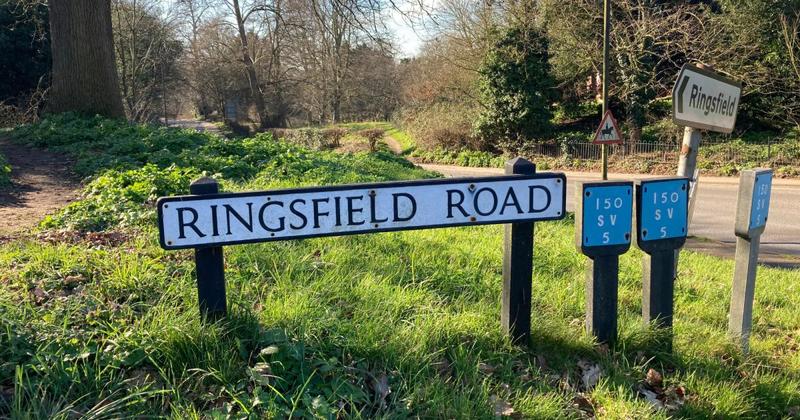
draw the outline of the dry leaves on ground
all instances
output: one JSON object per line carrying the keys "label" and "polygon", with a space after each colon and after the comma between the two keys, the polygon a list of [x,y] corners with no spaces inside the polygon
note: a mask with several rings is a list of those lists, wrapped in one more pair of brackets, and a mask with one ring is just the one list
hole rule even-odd
{"label": "dry leaves on ground", "polygon": [[577,364],[580,370],[581,384],[581,390],[588,391],[594,388],[599,381],[602,375],[602,370],[599,364],[591,362],[582,358]]}
{"label": "dry leaves on ground", "polygon": [[671,385],[665,388],[663,375],[658,371],[651,368],[646,374],[645,380],[639,383],[637,387],[638,393],[654,407],[658,409],[664,409],[672,411],[678,409],[685,403],[686,397],[686,392],[684,386]]}

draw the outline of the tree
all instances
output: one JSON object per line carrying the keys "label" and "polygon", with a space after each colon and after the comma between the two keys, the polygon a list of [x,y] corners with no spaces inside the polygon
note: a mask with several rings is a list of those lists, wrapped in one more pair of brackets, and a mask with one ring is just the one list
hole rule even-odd
{"label": "tree", "polygon": [[52,83],[48,107],[49,112],[55,113],[72,111],[88,114],[98,114],[109,117],[125,117],[120,93],[113,47],[110,0],[49,0],[52,61],[53,62]]}
{"label": "tree", "polygon": [[0,51],[4,51],[0,56],[0,102],[21,100],[39,86],[46,85],[45,81],[50,71],[50,54],[49,35],[46,29],[47,15],[47,9],[45,5],[40,3],[33,3],[27,7],[19,0],[14,0],[0,4]]}
{"label": "tree", "polygon": [[123,101],[128,119],[135,121],[151,121],[161,114],[170,92],[175,91],[181,81],[178,65],[182,47],[170,22],[165,20],[161,12],[153,1],[143,0],[113,0],[112,17],[114,32],[114,41],[120,85]]}
{"label": "tree", "polygon": [[550,107],[554,98],[554,81],[550,74],[547,39],[540,30],[530,25],[510,27],[502,33],[487,55],[480,71],[480,89],[484,110],[475,125],[475,130],[480,136],[489,140],[496,139],[498,145],[501,149],[514,152],[523,148],[525,143],[542,137],[550,132],[552,113]]}

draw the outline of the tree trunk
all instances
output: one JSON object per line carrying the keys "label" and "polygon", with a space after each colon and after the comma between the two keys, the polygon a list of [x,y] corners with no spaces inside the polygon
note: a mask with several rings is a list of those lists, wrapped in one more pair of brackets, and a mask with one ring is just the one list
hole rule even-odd
{"label": "tree trunk", "polygon": [[47,111],[51,113],[76,112],[93,115],[98,114],[108,117],[121,118],[125,116],[119,88],[113,45],[110,0],[49,0],[52,59],[52,83]]}
{"label": "tree trunk", "polygon": [[268,122],[268,118],[265,104],[263,94],[261,90],[255,64],[249,52],[248,41],[244,19],[238,0],[233,0],[233,7],[241,44],[241,51],[248,78],[249,88],[254,101],[261,128],[265,128]]}

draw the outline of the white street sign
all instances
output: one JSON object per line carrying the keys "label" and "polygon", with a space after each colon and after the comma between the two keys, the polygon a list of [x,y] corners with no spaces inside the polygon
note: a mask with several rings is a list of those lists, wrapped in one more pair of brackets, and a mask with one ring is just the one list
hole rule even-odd
{"label": "white street sign", "polygon": [[239,193],[169,197],[159,199],[157,207],[161,246],[167,250],[211,245],[215,246],[265,241],[413,229],[562,219],[565,215],[566,177],[560,173],[540,173],[533,175],[514,175],[478,178],[411,181]]}
{"label": "white street sign", "polygon": [[741,94],[741,84],[717,73],[688,64],[681,69],[673,90],[673,119],[676,124],[726,133],[732,132],[735,125]]}

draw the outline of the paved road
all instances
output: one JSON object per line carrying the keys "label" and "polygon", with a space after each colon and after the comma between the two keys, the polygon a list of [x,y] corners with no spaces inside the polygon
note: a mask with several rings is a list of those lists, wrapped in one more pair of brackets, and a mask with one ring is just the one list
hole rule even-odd
{"label": "paved road", "polygon": [[[698,199],[690,231],[691,235],[712,240],[732,248],[735,243],[735,236],[733,231],[738,185],[738,177],[701,177],[698,187]],[[786,255],[800,257],[800,224],[797,219],[800,214],[800,180],[775,179],[773,185],[769,221],[761,242],[762,254]],[[427,164],[421,164],[423,168],[441,173],[448,177],[481,176],[501,174],[503,170],[492,168],[469,168],[454,166]],[[574,181],[585,180],[596,180],[600,178],[599,174],[591,173],[566,172],[568,180],[567,205],[568,211],[572,211],[574,198]],[[647,175],[619,174],[610,174],[609,178],[630,180],[651,177]]]}
{"label": "paved road", "polygon": [[[207,131],[213,133],[220,134],[220,130],[217,126],[210,122],[193,119],[168,119],[168,126],[173,127],[194,129],[201,132]],[[164,120],[161,118],[160,120],[162,124]]]}

